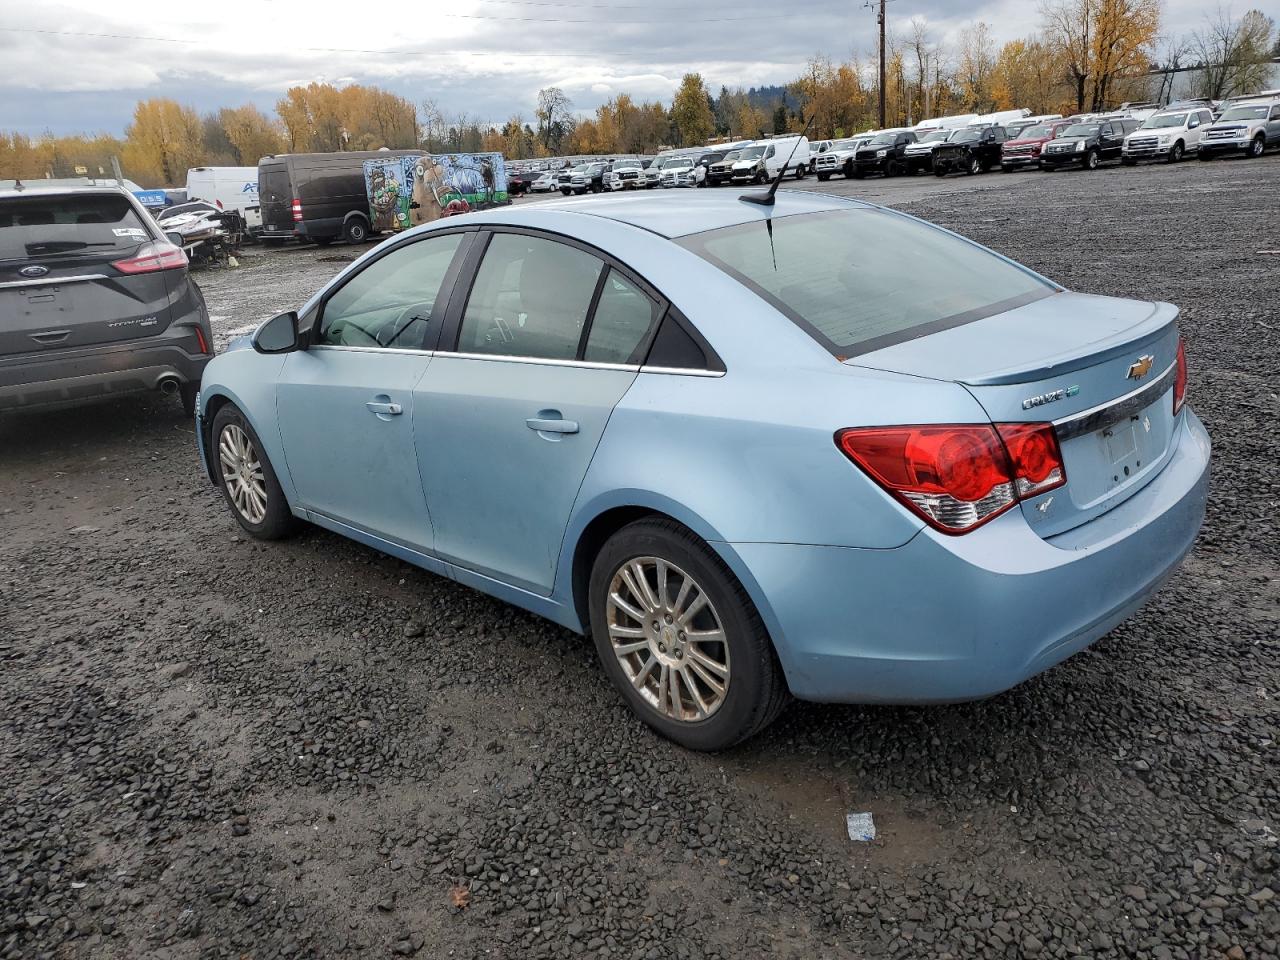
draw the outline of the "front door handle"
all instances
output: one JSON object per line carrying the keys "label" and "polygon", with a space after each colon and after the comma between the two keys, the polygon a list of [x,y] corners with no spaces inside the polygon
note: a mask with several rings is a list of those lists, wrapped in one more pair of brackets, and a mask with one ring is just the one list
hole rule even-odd
{"label": "front door handle", "polygon": [[372,412],[380,417],[397,416],[403,413],[403,409],[401,405],[393,402],[369,401],[364,405]]}
{"label": "front door handle", "polygon": [[529,428],[540,433],[573,434],[579,432],[579,424],[575,421],[560,419],[528,418],[525,423]]}

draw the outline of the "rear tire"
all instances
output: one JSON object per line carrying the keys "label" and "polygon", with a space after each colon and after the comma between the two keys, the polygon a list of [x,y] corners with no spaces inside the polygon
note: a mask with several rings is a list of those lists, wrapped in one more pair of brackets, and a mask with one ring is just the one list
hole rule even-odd
{"label": "rear tire", "polygon": [[807,170],[804,164],[800,164],[797,168],[795,175],[795,180],[804,180],[807,174]]}
{"label": "rear tire", "polygon": [[[607,541],[593,562],[589,588],[590,629],[605,671],[634,712],[660,734],[690,749],[710,751],[728,748],[760,731],[777,717],[790,697],[767,631],[748,594],[721,559],[700,539],[672,520],[644,519],[626,526]],[[688,635],[682,630],[681,610],[687,613],[701,594],[708,602],[687,621]],[[659,582],[659,563],[668,569],[666,597]],[[635,618],[612,599],[616,594],[643,618]],[[693,640],[693,632],[719,635],[719,640]],[[635,651],[620,653],[618,647],[639,645]],[[669,684],[658,683],[665,669]],[[687,584],[683,605],[676,603]],[[643,601],[631,583],[648,597]],[[635,577],[645,576],[643,586]]]}
{"label": "rear tire", "polygon": [[[297,530],[299,522],[292,513],[273,469],[254,430],[237,406],[227,402],[215,415],[211,431],[211,458],[226,502],[236,520],[245,531],[257,539],[273,540],[285,537]],[[251,492],[242,490],[242,480],[255,489]]]}
{"label": "rear tire", "polygon": [[343,231],[343,236],[347,243],[352,244],[357,244],[365,242],[369,237],[369,225],[360,217],[353,217],[345,223]]}

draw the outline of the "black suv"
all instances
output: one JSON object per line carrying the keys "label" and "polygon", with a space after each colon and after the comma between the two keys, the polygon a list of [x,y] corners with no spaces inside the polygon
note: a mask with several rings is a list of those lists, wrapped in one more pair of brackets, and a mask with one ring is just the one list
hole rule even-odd
{"label": "black suv", "polygon": [[1124,137],[1138,128],[1139,121],[1127,117],[1096,120],[1087,120],[1071,124],[1060,131],[1056,138],[1046,143],[1042,149],[1039,162],[1041,169],[1052,170],[1067,166],[1077,166],[1087,169],[1096,169],[1101,162],[1121,159]]}
{"label": "black suv", "polygon": [[1008,138],[1003,127],[996,126],[963,128],[935,147],[932,154],[932,164],[935,175],[941,178],[952,172],[963,172],[972,175],[986,172],[1000,163],[1002,146]]}
{"label": "black suv", "polygon": [[882,174],[886,176],[893,176],[907,172],[908,168],[905,152],[907,145],[917,141],[916,135],[909,131],[887,131],[877,135],[863,145],[854,155],[853,176],[859,179],[869,174]]}
{"label": "black suv", "polygon": [[170,242],[136,198],[119,187],[23,187],[15,183],[13,188],[0,188],[0,410],[73,403],[88,399],[153,390],[179,394],[189,414],[193,413],[202,373],[212,354],[212,334],[204,298],[188,272],[188,260],[182,249]]}

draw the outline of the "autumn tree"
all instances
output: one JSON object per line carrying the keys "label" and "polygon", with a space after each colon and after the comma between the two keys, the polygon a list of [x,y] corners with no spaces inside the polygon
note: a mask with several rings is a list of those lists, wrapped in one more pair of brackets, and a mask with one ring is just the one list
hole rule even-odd
{"label": "autumn tree", "polygon": [[1107,107],[1120,81],[1126,76],[1146,72],[1159,34],[1161,0],[1044,0],[1041,7],[1044,32],[1049,43],[1061,60],[1067,78],[1072,85],[1076,110],[1101,111]]}
{"label": "autumn tree", "polygon": [[224,108],[218,112],[218,120],[231,147],[235,165],[255,166],[260,158],[281,152],[282,140],[279,129],[273,122],[254,106],[248,105],[236,108]]}
{"label": "autumn tree", "polygon": [[682,144],[693,145],[704,143],[715,132],[715,122],[709,103],[708,95],[701,75],[697,73],[684,74],[680,85],[675,94],[672,107],[672,113]]}
{"label": "autumn tree", "polygon": [[1232,19],[1228,10],[1219,7],[1214,15],[1206,17],[1206,26],[1192,35],[1190,45],[1191,58],[1205,66],[1192,76],[1192,93],[1197,96],[1219,99],[1238,93],[1259,90],[1265,85],[1272,69],[1270,59],[1280,47],[1280,36],[1276,35],[1276,22],[1256,9],[1247,10],[1238,20]]}
{"label": "autumn tree", "polygon": [[123,161],[130,171],[131,177],[149,185],[174,186],[185,182],[186,170],[200,164],[203,152],[201,119],[195,111],[168,98],[154,98],[136,103],[133,122],[126,128],[126,138],[123,150]]}
{"label": "autumn tree", "polygon": [[992,87],[996,62],[995,48],[990,28],[985,22],[979,21],[962,30],[959,35],[959,63],[956,76],[956,81],[967,108],[978,113],[990,112],[994,103]]}

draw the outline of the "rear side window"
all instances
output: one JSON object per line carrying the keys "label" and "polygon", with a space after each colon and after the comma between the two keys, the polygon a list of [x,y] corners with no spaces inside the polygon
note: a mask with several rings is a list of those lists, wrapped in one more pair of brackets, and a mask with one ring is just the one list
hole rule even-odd
{"label": "rear side window", "polygon": [[868,208],[774,218],[692,235],[679,242],[740,281],[793,320],[839,358],[854,356],[1001,312],[1053,294],[1058,288],[986,250],[946,232],[891,213]]}
{"label": "rear side window", "polygon": [[636,353],[654,323],[656,304],[636,286],[615,270],[611,270],[602,287],[592,319],[584,355],[586,361],[623,364],[637,362]]}
{"label": "rear side window", "polygon": [[10,197],[0,200],[0,260],[33,260],[44,256],[127,252],[154,238],[125,196],[106,194],[70,194],[57,196]]}

